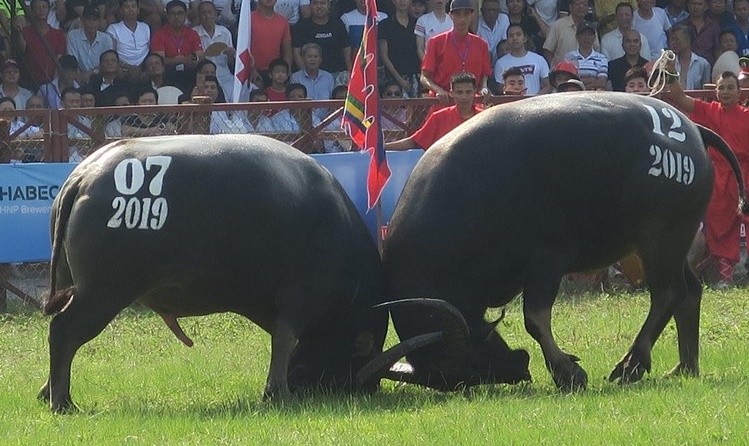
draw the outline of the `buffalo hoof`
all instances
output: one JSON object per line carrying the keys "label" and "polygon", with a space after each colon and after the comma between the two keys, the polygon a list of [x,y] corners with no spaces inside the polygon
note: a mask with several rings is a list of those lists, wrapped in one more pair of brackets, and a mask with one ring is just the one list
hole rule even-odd
{"label": "buffalo hoof", "polygon": [[266,388],[263,394],[263,401],[270,402],[285,402],[292,401],[294,398],[293,394],[290,392],[288,388]]}
{"label": "buffalo hoof", "polygon": [[629,352],[615,367],[609,377],[609,381],[613,381],[620,380],[620,384],[626,384],[636,382],[642,379],[645,373],[650,371],[651,366],[649,360],[646,361],[638,358],[634,352]]}
{"label": "buffalo hoof", "polygon": [[49,383],[47,382],[42,386],[37,395],[37,398],[41,401],[45,403],[49,403],[50,401],[50,392]]}
{"label": "buffalo hoof", "polygon": [[57,414],[68,414],[78,412],[79,408],[74,404],[70,398],[68,398],[58,402],[52,401],[51,406],[50,404],[51,411]]}
{"label": "buffalo hoof", "polygon": [[565,369],[554,369],[552,372],[553,379],[558,389],[565,392],[570,392],[586,390],[588,381],[587,374],[583,368],[577,364],[580,359],[572,355],[569,355],[570,363]]}
{"label": "buffalo hoof", "polygon": [[676,377],[680,376],[695,377],[699,376],[699,372],[698,367],[694,366],[689,366],[682,363],[679,363],[670,371],[665,375],[668,377]]}

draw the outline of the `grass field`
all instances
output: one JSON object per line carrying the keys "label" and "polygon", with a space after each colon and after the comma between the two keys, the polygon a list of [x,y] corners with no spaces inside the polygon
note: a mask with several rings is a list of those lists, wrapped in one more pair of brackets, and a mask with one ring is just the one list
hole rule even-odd
{"label": "grass field", "polygon": [[72,396],[83,411],[67,416],[53,415],[35,396],[48,371],[46,336],[49,319],[11,305],[12,315],[0,316],[0,445],[90,444],[161,445],[265,444],[376,445],[402,444],[469,445],[631,445],[658,445],[749,444],[749,294],[742,289],[719,293],[706,291],[703,300],[701,378],[662,378],[676,362],[675,329],[670,323],[653,352],[653,372],[641,382],[624,388],[604,379],[627,348],[640,326],[649,302],[646,294],[587,294],[560,298],[554,313],[554,330],[561,346],[580,357],[589,375],[589,390],[571,395],[556,392],[535,342],[524,331],[518,301],[511,306],[499,329],[512,346],[529,349],[534,382],[518,386],[482,386],[463,393],[444,394],[422,388],[383,381],[382,391],[372,396],[316,396],[285,404],[262,403],[261,398],[269,356],[269,336],[241,317],[222,315],[182,320],[183,329],[197,342],[191,350],[177,341],[158,316],[146,311],[129,310],[120,315],[102,334],[80,350],[73,365]]}

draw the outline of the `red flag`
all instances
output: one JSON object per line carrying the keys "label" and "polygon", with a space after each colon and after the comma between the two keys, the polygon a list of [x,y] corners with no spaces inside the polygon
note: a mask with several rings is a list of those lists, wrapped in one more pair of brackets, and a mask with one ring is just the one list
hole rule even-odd
{"label": "red flag", "polygon": [[381,122],[377,76],[378,45],[377,32],[377,9],[375,0],[366,0],[367,17],[362,40],[353,65],[342,121],[342,127],[360,149],[369,152],[371,157],[367,179],[368,201],[368,206],[371,210],[378,201],[382,192],[391,174],[385,154]]}

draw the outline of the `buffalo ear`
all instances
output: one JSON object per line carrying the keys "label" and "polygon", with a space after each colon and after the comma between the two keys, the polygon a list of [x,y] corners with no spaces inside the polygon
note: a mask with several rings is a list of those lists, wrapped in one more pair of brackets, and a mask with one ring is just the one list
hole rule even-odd
{"label": "buffalo ear", "polygon": [[500,316],[496,320],[491,322],[487,322],[477,327],[470,327],[470,339],[475,342],[488,341],[489,339],[495,331],[499,323],[505,318],[506,314],[506,310],[502,307]]}
{"label": "buffalo ear", "polygon": [[365,357],[370,356],[374,345],[374,334],[368,331],[360,333],[355,339],[354,342],[354,346],[353,357]]}

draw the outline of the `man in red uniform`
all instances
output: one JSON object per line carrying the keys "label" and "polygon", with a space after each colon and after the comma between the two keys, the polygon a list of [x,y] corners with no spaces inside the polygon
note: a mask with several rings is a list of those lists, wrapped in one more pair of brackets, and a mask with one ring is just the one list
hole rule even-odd
{"label": "man in red uniform", "polygon": [[200,38],[193,29],[185,25],[187,14],[186,4],[179,0],[173,0],[166,4],[167,23],[154,33],[151,40],[151,51],[162,56],[166,67],[169,72],[174,72],[177,80],[182,86],[188,85],[194,77],[194,70],[199,60],[203,58],[203,50]]}
{"label": "man in red uniform", "polygon": [[470,73],[460,73],[453,76],[450,83],[451,90],[450,95],[455,101],[455,105],[443,108],[430,114],[422,126],[409,137],[385,144],[386,150],[405,150],[417,147],[426,150],[436,141],[463,122],[469,119],[482,110],[473,103],[476,93],[476,77]]}
{"label": "man in red uniform", "polygon": [[[31,24],[22,29],[19,35],[19,46],[24,55],[24,60],[29,73],[34,81],[38,86],[51,81],[55,76],[57,60],[60,56],[66,53],[66,39],[63,32],[49,26],[47,20],[50,7],[49,0],[33,0],[31,4],[32,14],[31,20],[38,24],[39,34]],[[45,39],[54,54],[49,55],[45,46],[44,41]]]}
{"label": "man in red uniform", "polygon": [[[749,172],[749,108],[739,105],[740,95],[739,82],[735,73],[725,71],[716,81],[716,102],[707,102],[689,97],[684,94],[681,84],[677,81],[670,84],[671,100],[678,108],[687,113],[694,122],[704,125],[722,136],[737,156],[743,172]],[[713,192],[707,211],[705,229],[708,251],[713,261],[718,266],[720,280],[715,287],[723,288],[731,284],[733,266],[740,261],[740,225],[743,218],[737,213],[738,191],[730,166],[724,158],[710,149],[709,153],[715,168],[715,178]]]}
{"label": "man in red uniform", "polygon": [[473,74],[477,80],[479,92],[484,96],[489,95],[487,79],[492,73],[488,45],[482,38],[469,32],[469,28],[474,16],[474,0],[453,0],[450,7],[450,15],[453,21],[453,28],[449,31],[435,35],[429,39],[421,68],[421,84],[430,90],[430,94],[437,97],[444,103],[449,102],[450,95],[449,90],[450,81],[453,75],[466,72]]}

